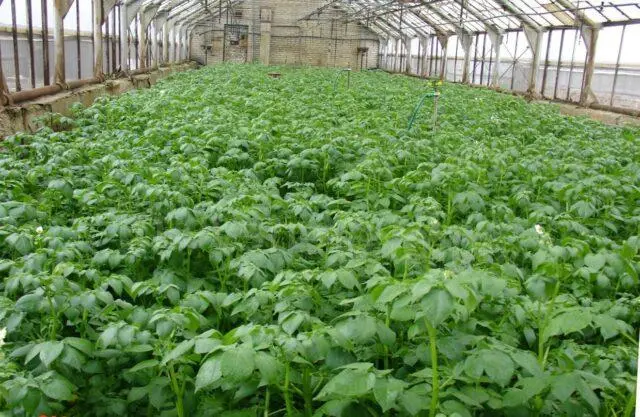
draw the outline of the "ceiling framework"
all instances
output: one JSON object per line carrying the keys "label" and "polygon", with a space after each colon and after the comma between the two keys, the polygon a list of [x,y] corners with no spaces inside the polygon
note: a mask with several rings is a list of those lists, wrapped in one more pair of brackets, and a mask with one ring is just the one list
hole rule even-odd
{"label": "ceiling framework", "polygon": [[[500,34],[525,28],[539,32],[553,28],[570,27],[598,27],[623,24],[631,22],[640,22],[640,3],[627,0],[613,0],[597,2],[593,0],[327,0],[325,4],[300,20],[321,20],[331,9],[343,11],[345,22],[357,22],[369,28],[381,38],[417,38],[431,35],[446,36],[457,34],[491,33]],[[198,25],[211,19],[221,19],[224,14],[243,0],[122,0],[117,2],[130,10],[129,17],[144,13],[152,20],[159,16],[173,27],[178,25],[189,33]]]}
{"label": "ceiling framework", "polygon": [[[554,28],[595,28],[640,22],[640,3],[626,0],[595,1],[591,0],[393,0],[329,0],[326,4],[304,19],[314,16],[319,19],[328,7],[341,7],[346,13],[345,22],[357,21],[364,24],[383,37],[420,37],[426,34],[447,35],[463,33],[473,34],[478,33],[502,34],[506,32],[527,29],[539,32]],[[384,30],[380,30],[380,26],[384,26]]]}

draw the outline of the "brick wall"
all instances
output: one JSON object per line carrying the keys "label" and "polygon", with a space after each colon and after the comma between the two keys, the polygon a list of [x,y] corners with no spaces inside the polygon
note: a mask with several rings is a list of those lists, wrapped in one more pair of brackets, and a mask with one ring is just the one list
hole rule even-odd
{"label": "brick wall", "polygon": [[[246,0],[220,18],[199,26],[194,31],[191,46],[191,57],[203,64],[216,64],[225,60],[224,36],[226,24],[247,26],[246,54],[247,62],[260,62],[260,43],[261,39],[260,8],[268,8],[272,12],[269,48],[269,63],[275,65],[281,64],[360,68],[374,68],[378,66],[378,35],[356,22],[346,22],[345,15],[341,10],[330,7],[322,10],[320,14],[311,14],[316,10],[326,4],[326,0]],[[358,48],[368,48],[367,52],[358,52]]]}

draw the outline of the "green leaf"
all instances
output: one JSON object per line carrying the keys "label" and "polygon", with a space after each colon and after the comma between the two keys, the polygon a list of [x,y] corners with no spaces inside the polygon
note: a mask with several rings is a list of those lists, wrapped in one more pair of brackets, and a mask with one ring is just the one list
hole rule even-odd
{"label": "green leaf", "polygon": [[591,324],[592,316],[590,312],[586,310],[581,309],[579,310],[572,310],[561,313],[551,319],[542,333],[542,339],[544,343],[551,337],[558,335],[564,335],[582,330]]}
{"label": "green leaf", "polygon": [[109,347],[112,344],[117,341],[118,327],[112,326],[103,331],[98,340],[102,345],[105,348]]}
{"label": "green leaf", "polygon": [[168,362],[176,360],[180,358],[188,352],[193,347],[195,343],[195,339],[187,339],[178,344],[177,346],[164,357],[162,361],[162,365],[165,366]]}
{"label": "green leaf", "polygon": [[93,345],[91,341],[85,339],[73,337],[67,337],[62,341],[66,344],[73,347],[88,356],[91,356],[93,352]]}
{"label": "green leaf", "polygon": [[601,270],[605,266],[606,262],[606,256],[600,253],[596,254],[590,254],[585,255],[584,261],[590,272],[595,273]]}
{"label": "green leaf", "polygon": [[153,368],[159,365],[159,361],[156,359],[150,359],[138,363],[127,371],[131,373],[132,373],[140,371],[146,369]]}
{"label": "green leaf", "polygon": [[16,309],[20,311],[29,313],[30,312],[34,313],[38,311],[44,296],[42,292],[36,292],[24,295],[17,300],[16,305]]}
{"label": "green leaf", "polygon": [[254,355],[253,348],[247,344],[243,344],[225,351],[220,358],[222,373],[224,377],[234,381],[241,381],[251,376],[255,368]]}
{"label": "green leaf", "polygon": [[64,343],[57,341],[53,342],[51,341],[40,344],[39,357],[42,363],[47,367],[56,359],[60,356],[64,348]]}
{"label": "green leaf", "polygon": [[547,382],[544,378],[536,377],[532,377],[530,378],[524,378],[519,381],[519,385],[521,385],[521,389],[517,388],[513,388],[508,391],[507,392],[504,397],[503,402],[506,407],[513,407],[526,404],[531,399],[542,392],[547,386]]}
{"label": "green leaf", "polygon": [[590,407],[596,415],[600,415],[600,401],[598,397],[590,387],[586,383],[582,378],[579,378],[576,385],[576,388],[581,397]]}
{"label": "green leaf", "polygon": [[33,248],[33,244],[31,238],[25,234],[19,233],[13,233],[7,237],[5,241],[8,244],[19,253],[22,255],[25,255],[32,252]]}
{"label": "green leaf", "polygon": [[43,393],[48,397],[60,401],[69,401],[73,399],[74,385],[61,376],[57,375],[51,379],[41,383],[40,388]]}
{"label": "green leaf", "polygon": [[255,356],[255,361],[256,367],[259,371],[261,375],[262,379],[261,385],[277,383],[278,381],[280,366],[276,358],[266,353],[262,352],[257,352]]}
{"label": "green leaf", "polygon": [[292,312],[285,318],[281,325],[283,329],[287,334],[292,335],[305,320],[305,316],[298,312]]}
{"label": "green leaf", "polygon": [[360,397],[370,392],[373,388],[376,382],[376,378],[374,374],[361,370],[345,369],[333,378],[327,383],[316,397],[318,400],[323,399],[354,397]]}
{"label": "green leaf", "polygon": [[399,402],[402,407],[412,416],[418,414],[422,410],[429,408],[430,401],[430,397],[425,394],[423,385],[419,385],[409,390],[405,390],[399,397]]}
{"label": "green leaf", "polygon": [[576,390],[580,379],[575,373],[568,373],[566,374],[559,375],[554,378],[551,387],[551,394],[557,399],[561,402],[567,401]]}
{"label": "green leaf", "polygon": [[48,187],[50,189],[61,191],[63,195],[67,198],[71,198],[73,195],[73,189],[69,182],[65,180],[61,179],[57,179],[49,182]]}
{"label": "green leaf", "polygon": [[198,354],[207,354],[211,352],[223,343],[219,339],[204,338],[200,339],[196,339],[194,348],[194,352]]}
{"label": "green leaf", "polygon": [[398,398],[408,384],[403,381],[391,377],[387,379],[378,379],[375,384],[373,391],[375,400],[377,401],[384,413],[396,406],[396,402]]}
{"label": "green leaf", "polygon": [[359,287],[359,283],[353,272],[345,269],[341,269],[336,271],[337,278],[340,283],[347,289],[352,289],[355,287]]}
{"label": "green leaf", "polygon": [[217,381],[222,377],[222,370],[221,361],[216,358],[209,358],[202,364],[196,376],[195,387],[196,392],[207,387],[211,385]]}
{"label": "green leaf", "polygon": [[534,376],[538,376],[542,374],[542,369],[541,371],[540,365],[537,359],[533,353],[526,351],[518,351],[510,353],[511,357],[516,364],[521,367],[530,374]]}
{"label": "green leaf", "polygon": [[421,304],[425,316],[432,326],[437,327],[442,323],[450,316],[454,309],[454,300],[447,290],[437,288],[431,291],[422,299]]}
{"label": "green leaf", "polygon": [[496,383],[503,387],[509,383],[515,371],[514,363],[510,357],[506,353],[496,350],[482,350],[466,359],[464,366],[465,373],[475,379],[479,379],[484,373],[491,381]]}

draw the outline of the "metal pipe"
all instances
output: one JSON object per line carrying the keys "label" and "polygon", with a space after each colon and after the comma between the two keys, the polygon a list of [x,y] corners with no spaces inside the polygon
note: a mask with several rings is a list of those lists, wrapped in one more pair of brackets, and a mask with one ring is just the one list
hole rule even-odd
{"label": "metal pipe", "polygon": [[[487,75],[488,75],[487,84],[488,87],[493,81],[492,78],[492,69],[494,65],[493,61],[494,51],[496,47],[492,41],[491,49],[490,47],[489,54],[489,63]],[[495,66],[497,67],[497,61]]]}
{"label": "metal pipe", "polygon": [[28,27],[27,36],[29,45],[30,67],[30,75],[31,87],[35,89],[36,83],[35,67],[34,50],[33,24],[32,5],[31,0],[26,0],[27,20]]}
{"label": "metal pipe", "polygon": [[483,85],[484,70],[486,55],[486,42],[487,34],[485,33],[483,37],[482,52],[481,63],[479,84]]}
{"label": "metal pipe", "polygon": [[472,84],[475,84],[476,73],[477,57],[478,48],[479,36],[477,33],[475,36],[474,56],[473,60],[472,73]]}
{"label": "metal pipe", "polygon": [[512,65],[512,73],[510,87],[512,91],[514,88],[515,76],[515,72],[518,59],[517,56],[518,52],[519,34],[521,32],[516,32],[515,46]]}
{"label": "metal pipe", "polygon": [[48,95],[54,94],[62,91],[62,87],[57,84],[41,87],[33,89],[16,92],[9,95],[11,99],[14,103],[17,103],[38,98],[43,96]]}
{"label": "metal pipe", "polygon": [[621,56],[627,25],[624,25],[622,29],[621,36],[618,53],[617,57],[613,83],[610,102],[610,106],[613,106],[613,103],[616,91],[618,77],[619,73]]}
{"label": "metal pipe", "polygon": [[457,37],[456,41],[456,45],[454,59],[454,66],[453,81],[456,82],[457,72],[458,51],[460,41]]}
{"label": "metal pipe", "polygon": [[554,94],[553,96],[555,100],[557,97],[557,91],[559,83],[560,74],[561,68],[562,54],[564,45],[565,33],[566,29],[562,29],[561,32],[561,37],[559,50],[558,59],[556,70],[556,76],[554,88]]}
{"label": "metal pipe", "polygon": [[46,86],[50,85],[49,53],[49,46],[48,19],[47,4],[47,0],[41,0],[42,21],[42,31],[43,53],[43,66],[44,76],[43,78],[45,87]]}
{"label": "metal pipe", "polygon": [[81,47],[80,24],[80,0],[75,1],[76,9],[75,7],[76,15],[76,41],[77,63],[77,78],[80,79],[82,78],[81,69]]}
{"label": "metal pipe", "polygon": [[112,63],[111,72],[114,73],[117,71],[118,66],[117,55],[116,57],[117,52],[117,48],[116,46],[118,38],[116,34],[117,34],[117,30],[116,21],[118,15],[114,6],[111,13],[112,15],[112,34],[111,51]]}
{"label": "metal pipe", "polygon": [[568,78],[568,86],[566,96],[566,100],[568,101],[570,100],[571,86],[572,79],[574,67],[575,65],[575,55],[577,43],[578,41],[579,33],[576,29],[575,33],[574,42],[572,53],[571,61]]}
{"label": "metal pipe", "polygon": [[19,54],[17,34],[17,28],[16,7],[15,0],[11,0],[12,31],[13,47],[14,74],[16,91],[20,91],[21,89],[20,75]]}
{"label": "metal pipe", "polygon": [[545,92],[547,77],[547,73],[549,65],[549,58],[551,42],[553,31],[550,31],[547,40],[547,45],[545,61],[543,72],[543,77],[542,81],[541,94],[543,96],[545,96]]}
{"label": "metal pipe", "polygon": [[112,61],[111,52],[110,15],[110,12],[105,15],[104,6],[104,0],[101,3],[101,15],[102,13],[105,28],[104,39],[104,44],[106,44],[106,51],[105,55],[106,59],[106,69],[105,73],[109,73],[111,66],[111,59]]}

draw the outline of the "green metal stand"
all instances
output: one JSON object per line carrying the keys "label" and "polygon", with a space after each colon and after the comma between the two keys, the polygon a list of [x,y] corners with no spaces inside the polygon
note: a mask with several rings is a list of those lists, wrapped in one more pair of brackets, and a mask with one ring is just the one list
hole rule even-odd
{"label": "green metal stand", "polygon": [[442,81],[432,81],[430,84],[434,90],[425,94],[420,100],[416,106],[409,120],[407,130],[411,130],[414,123],[420,110],[424,104],[427,98],[434,98],[433,128],[434,132],[436,130],[438,114],[438,104],[439,98],[441,94],[438,88],[442,85]]}
{"label": "green metal stand", "polygon": [[341,76],[345,73],[347,73],[347,89],[351,88],[350,87],[350,80],[351,68],[347,68],[340,71],[336,77],[334,81],[333,88],[335,92],[337,88],[337,84]]}

